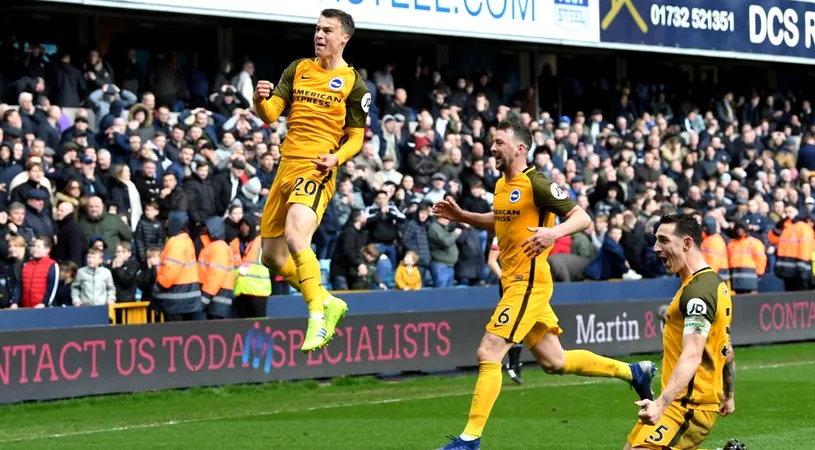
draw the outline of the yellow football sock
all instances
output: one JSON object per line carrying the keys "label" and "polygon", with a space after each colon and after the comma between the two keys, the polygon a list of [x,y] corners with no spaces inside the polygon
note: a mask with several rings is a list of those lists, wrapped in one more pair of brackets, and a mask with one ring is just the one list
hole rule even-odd
{"label": "yellow football sock", "polygon": [[501,363],[495,362],[479,362],[479,375],[476,383],[467,425],[463,433],[472,438],[480,438],[492,408],[500,393],[503,384],[502,375],[502,367]]}
{"label": "yellow football sock", "polygon": [[630,382],[632,378],[631,370],[628,364],[609,358],[601,356],[586,350],[571,350],[565,352],[565,359],[563,373],[589,377],[597,377],[616,378],[625,381]]}
{"label": "yellow football sock", "polygon": [[322,284],[322,276],[318,261],[313,251],[309,248],[292,255],[296,268],[297,275],[303,296],[307,304],[310,315],[323,315],[323,302],[328,298],[329,294]]}
{"label": "yellow football sock", "polygon": [[297,266],[294,261],[291,255],[289,255],[284,265],[280,269],[278,273],[289,285],[299,291],[301,290],[301,288],[298,277]]}

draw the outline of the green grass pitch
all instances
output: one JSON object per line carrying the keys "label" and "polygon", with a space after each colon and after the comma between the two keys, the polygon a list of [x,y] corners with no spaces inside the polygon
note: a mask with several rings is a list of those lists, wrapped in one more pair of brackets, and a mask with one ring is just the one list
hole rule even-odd
{"label": "green grass pitch", "polygon": [[[366,378],[342,378],[329,383],[305,382],[183,390],[88,398],[37,404],[0,406],[0,449],[193,449],[433,449],[445,442],[445,435],[460,433],[466,423],[474,375],[452,377],[421,377],[395,382]],[[524,386],[514,386],[507,378],[486,430],[481,448],[488,450],[509,449],[622,449],[626,438],[636,419],[635,393],[619,381],[546,375],[540,369],[527,366]],[[753,450],[815,448],[815,343],[737,349],[736,414],[719,420],[704,448],[721,447],[729,438],[737,438]]]}

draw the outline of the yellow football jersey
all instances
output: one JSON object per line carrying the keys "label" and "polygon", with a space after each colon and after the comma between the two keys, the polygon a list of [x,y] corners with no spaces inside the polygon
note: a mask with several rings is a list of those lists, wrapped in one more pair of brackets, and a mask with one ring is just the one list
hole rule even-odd
{"label": "yellow football jersey", "polygon": [[507,289],[511,283],[526,282],[531,286],[536,285],[552,284],[551,272],[547,260],[551,247],[536,258],[532,259],[525,255],[521,244],[534,234],[526,227],[551,227],[555,225],[555,216],[562,217],[576,206],[566,192],[534,168],[530,167],[510,180],[503,177],[496,182],[493,210],[494,214],[495,232],[500,250],[503,289]]}
{"label": "yellow football jersey", "polygon": [[682,351],[682,343],[685,325],[685,317],[702,315],[712,324],[707,337],[702,361],[693,378],[677,399],[686,408],[716,411],[722,400],[723,388],[723,379],[722,370],[726,360],[726,354],[733,314],[731,298],[725,282],[709,268],[705,268],[686,278],[671,303],[667,312],[663,337],[664,351],[662,381],[662,388],[664,389],[673,371]]}
{"label": "yellow football jersey", "polygon": [[273,93],[285,101],[290,110],[287,120],[288,133],[281,147],[282,160],[314,160],[320,155],[334,152],[339,149],[347,128],[365,128],[371,97],[364,81],[356,70],[347,65],[333,70],[325,70],[313,59],[301,59],[290,64],[283,74]]}

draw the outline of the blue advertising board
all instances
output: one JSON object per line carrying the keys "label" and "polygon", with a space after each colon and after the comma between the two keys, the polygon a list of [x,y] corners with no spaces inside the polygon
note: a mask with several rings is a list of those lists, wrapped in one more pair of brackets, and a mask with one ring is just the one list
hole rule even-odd
{"label": "blue advertising board", "polygon": [[815,63],[815,1],[805,0],[601,0],[600,5],[601,42],[611,47],[639,50],[777,61],[811,64]]}

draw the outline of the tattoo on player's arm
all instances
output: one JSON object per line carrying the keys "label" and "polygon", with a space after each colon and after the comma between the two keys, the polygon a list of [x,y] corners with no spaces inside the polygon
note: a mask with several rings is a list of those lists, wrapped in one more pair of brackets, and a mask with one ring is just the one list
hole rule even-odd
{"label": "tattoo on player's arm", "polygon": [[734,393],[735,387],[735,371],[736,373],[735,360],[732,345],[728,344],[727,349],[728,352],[727,359],[723,368],[723,384],[725,395],[730,397]]}

